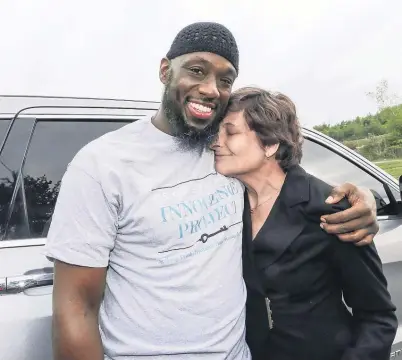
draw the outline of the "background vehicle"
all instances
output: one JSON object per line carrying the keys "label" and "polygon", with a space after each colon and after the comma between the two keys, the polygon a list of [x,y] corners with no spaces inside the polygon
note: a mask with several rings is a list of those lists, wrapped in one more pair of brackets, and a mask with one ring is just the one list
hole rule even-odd
{"label": "background vehicle", "polygon": [[[51,316],[52,264],[40,253],[46,241],[46,229],[54,208],[60,181],[69,161],[82,146],[105,133],[116,129],[155,111],[158,107],[158,102],[120,101],[103,99],[53,98],[28,98],[23,101],[31,104],[21,111],[14,110],[0,119],[0,338],[1,360],[51,360]],[[402,218],[401,185],[395,179],[367,160],[334,140],[316,131],[304,129],[305,142],[302,166],[309,172],[332,184],[337,184],[349,181],[371,189],[376,196],[378,210],[377,214],[381,229],[375,240],[396,306],[400,327],[394,344],[392,358],[402,358]]]}

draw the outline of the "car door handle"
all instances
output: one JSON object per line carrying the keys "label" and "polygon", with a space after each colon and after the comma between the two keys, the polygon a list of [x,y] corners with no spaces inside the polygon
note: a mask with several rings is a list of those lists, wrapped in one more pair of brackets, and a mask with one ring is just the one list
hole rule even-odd
{"label": "car door handle", "polygon": [[27,274],[20,276],[11,277],[7,277],[5,283],[5,290],[3,285],[2,292],[4,294],[14,294],[23,292],[29,289],[34,288],[53,285],[53,272],[42,271],[42,272]]}

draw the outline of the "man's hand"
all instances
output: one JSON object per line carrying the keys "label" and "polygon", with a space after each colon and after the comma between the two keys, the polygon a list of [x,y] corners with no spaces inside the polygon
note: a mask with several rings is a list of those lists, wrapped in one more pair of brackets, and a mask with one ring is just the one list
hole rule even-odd
{"label": "man's hand", "polygon": [[367,189],[360,188],[350,183],[346,183],[340,186],[335,187],[325,202],[331,204],[337,203],[346,196],[351,206],[349,209],[328,215],[321,216],[321,227],[330,234],[335,234],[341,240],[347,242],[354,242],[359,246],[370,244],[379,230],[379,227],[376,218],[376,203],[374,197],[371,192]]}

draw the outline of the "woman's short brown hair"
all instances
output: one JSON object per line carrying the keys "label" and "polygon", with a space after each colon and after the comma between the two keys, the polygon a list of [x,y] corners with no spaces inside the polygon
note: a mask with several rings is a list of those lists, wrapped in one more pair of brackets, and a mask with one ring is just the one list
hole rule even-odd
{"label": "woman's short brown hair", "polygon": [[254,87],[244,87],[232,93],[228,107],[228,112],[238,112],[243,111],[247,123],[251,130],[255,131],[263,146],[271,146],[279,143],[279,147],[275,157],[282,168],[286,171],[291,167],[300,163],[302,156],[302,146],[303,138],[294,103],[286,95],[279,93],[271,93],[265,90]]}

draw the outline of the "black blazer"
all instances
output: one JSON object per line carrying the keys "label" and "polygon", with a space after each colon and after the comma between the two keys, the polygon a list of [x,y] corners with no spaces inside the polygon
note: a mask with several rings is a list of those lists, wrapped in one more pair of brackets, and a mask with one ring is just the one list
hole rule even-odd
{"label": "black blazer", "polygon": [[[253,241],[251,233],[251,219],[248,198],[245,193],[245,209],[243,221],[243,255],[244,277],[248,292],[246,308],[246,337],[254,360],[389,360],[391,348],[397,329],[396,309],[391,301],[381,263],[374,244],[358,247],[354,244],[342,242],[333,235],[328,234],[320,228],[320,215],[337,212],[350,206],[346,199],[335,205],[325,204],[325,200],[330,193],[331,186],[308,174],[298,165],[288,172],[285,182],[268,218]],[[271,300],[273,328],[269,329],[265,296]],[[353,313],[352,315],[342,300],[342,293],[346,303]]]}

